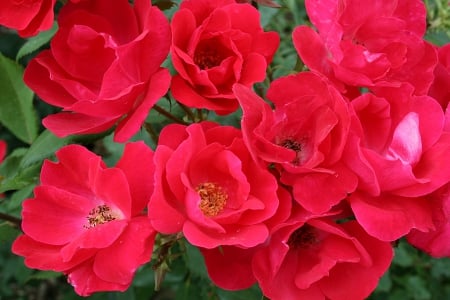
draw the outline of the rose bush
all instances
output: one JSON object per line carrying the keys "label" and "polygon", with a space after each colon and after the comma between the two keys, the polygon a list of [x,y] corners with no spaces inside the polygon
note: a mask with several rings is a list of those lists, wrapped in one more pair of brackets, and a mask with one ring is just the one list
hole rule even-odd
{"label": "rose bush", "polygon": [[[422,0],[382,1],[326,0],[302,1],[242,0],[124,0],[86,0],[55,2],[19,0],[0,4],[0,21],[9,8],[18,8],[5,19],[22,15],[25,28],[17,27],[19,35],[42,30],[39,23],[54,11],[58,29],[19,43],[15,62],[13,50],[0,54],[0,138],[9,144],[0,141],[0,244],[0,263],[6,250],[24,258],[26,270],[20,258],[7,259],[0,275],[0,298],[74,298],[62,283],[67,279],[78,295],[87,296],[100,291],[128,291],[120,297],[211,299],[236,298],[224,290],[238,291],[238,299],[367,299],[379,284],[377,300],[389,297],[449,299],[443,278],[447,275],[445,263],[421,263],[421,251],[436,257],[449,257],[450,122],[448,45],[431,43],[423,38],[443,38],[434,31],[436,24],[447,24],[433,15],[450,16],[450,7],[439,6],[427,15]],[[432,283],[426,292],[418,292],[430,279],[420,275],[404,278],[421,268],[431,272]],[[414,257],[405,256],[405,246],[417,247]],[[13,30],[1,30],[8,36],[14,36]]]}
{"label": "rose bush", "polygon": [[167,19],[157,7],[151,6],[149,1],[137,0],[133,7],[125,0],[120,0],[111,5],[109,1],[82,1],[77,4],[67,4],[61,9],[58,19],[59,29],[51,42],[51,48],[42,52],[28,64],[24,76],[24,80],[38,96],[48,103],[63,108],[62,112],[47,116],[43,121],[44,126],[60,137],[75,134],[99,133],[108,129],[117,124],[115,131],[115,140],[124,142],[137,132],[154,104],[166,93],[170,82],[170,76],[167,70],[160,67],[168,53],[170,45],[170,31]]}
{"label": "rose bush", "polygon": [[[114,168],[107,168],[99,156],[78,145],[69,145],[59,150],[56,155],[60,162],[45,161],[41,172],[40,185],[34,189],[35,198],[24,200],[22,215],[22,229],[24,234],[18,237],[11,248],[14,253],[25,257],[25,263],[28,267],[43,270],[51,270],[65,273],[79,295],[87,296],[94,292],[116,290],[123,291],[128,288],[138,267],[150,260],[156,231],[151,227],[143,211],[153,191],[152,173],[154,168],[152,160],[153,152],[142,142],[127,144],[122,158]],[[141,182],[142,175],[149,179],[145,182]]]}
{"label": "rose bush", "polygon": [[176,100],[190,107],[209,109],[219,114],[227,114],[233,112],[239,107],[232,90],[233,83],[239,83],[249,86],[264,80],[266,69],[279,44],[279,35],[274,32],[264,32],[260,24],[260,18],[258,10],[247,4],[238,4],[233,0],[188,0],[181,3],[180,8],[174,15],[171,25],[173,35],[171,52],[173,65],[178,73],[172,78],[171,92]]}

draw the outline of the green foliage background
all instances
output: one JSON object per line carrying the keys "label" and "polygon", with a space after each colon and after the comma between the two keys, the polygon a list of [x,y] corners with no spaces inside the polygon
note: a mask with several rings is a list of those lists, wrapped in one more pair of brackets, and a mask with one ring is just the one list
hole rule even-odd
{"label": "green foliage background", "polygon": [[[50,158],[57,149],[69,143],[81,143],[104,157],[108,165],[113,165],[121,155],[124,146],[113,142],[110,132],[100,135],[59,139],[43,128],[39,121],[45,116],[58,110],[38,100],[22,81],[23,69],[31,58],[41,49],[48,47],[48,41],[57,29],[56,23],[54,28],[27,40],[19,38],[15,32],[0,26],[0,138],[8,142],[8,157],[0,167],[0,193],[5,193],[6,197],[0,200],[0,214],[11,216],[10,221],[0,220],[0,300],[43,299],[80,299],[59,273],[31,270],[25,267],[22,258],[14,256],[10,250],[12,242],[20,232],[13,224],[20,218],[21,204],[25,198],[32,196],[32,190],[37,183],[42,162],[45,158]],[[100,293],[93,295],[89,299],[127,300],[142,299],[162,300],[167,299],[214,299],[233,300],[264,299],[257,285],[245,291],[230,292],[219,289],[210,282],[201,255],[198,250],[182,240],[170,249],[169,261],[164,262],[162,270],[167,271],[158,291],[155,291],[155,282],[161,275],[156,276],[152,264],[145,265],[138,271],[130,289],[124,293]],[[395,247],[395,258],[389,271],[381,280],[377,289],[369,299],[413,300],[450,299],[450,258],[432,259],[401,240]],[[277,0],[281,7],[277,9],[260,6],[261,21],[266,30],[275,30],[281,35],[281,44],[269,69],[266,81],[255,86],[255,90],[263,96],[271,80],[295,72],[305,70],[292,45],[291,34],[295,26],[308,23],[302,0]],[[450,9],[446,0],[427,0],[428,14],[428,32],[426,38],[438,46],[450,42]],[[153,133],[143,130],[132,139],[146,141],[149,146],[155,146],[151,135],[156,133],[170,120],[152,110],[145,127],[153,129]],[[161,99],[158,105],[181,118],[187,118],[182,108],[166,99]],[[161,6],[169,18],[176,11],[179,1],[156,0],[152,2]],[[225,124],[239,125],[239,112],[226,117],[218,117],[212,114],[207,117]],[[166,60],[166,66],[170,68],[170,61]]]}

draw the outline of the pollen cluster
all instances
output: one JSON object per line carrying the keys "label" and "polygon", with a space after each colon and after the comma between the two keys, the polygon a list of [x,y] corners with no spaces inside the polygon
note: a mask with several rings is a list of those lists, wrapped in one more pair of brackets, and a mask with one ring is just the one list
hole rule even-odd
{"label": "pollen cluster", "polygon": [[196,51],[194,58],[194,63],[199,66],[200,69],[204,70],[212,68],[221,64],[222,58],[217,52],[211,49],[206,48]]}
{"label": "pollen cluster", "polygon": [[222,211],[226,204],[228,197],[227,192],[223,191],[222,187],[214,183],[208,182],[199,185],[196,190],[199,195],[201,199],[199,206],[200,209],[206,217],[213,217],[217,215]]}
{"label": "pollen cluster", "polygon": [[302,152],[301,154],[302,148],[302,144],[299,142],[291,138],[286,138],[288,139],[284,139],[279,145],[285,148],[295,151],[296,155],[296,157],[291,163],[295,165],[299,165],[301,162]]}
{"label": "pollen cluster", "polygon": [[84,227],[89,229],[116,219],[110,207],[106,205],[99,205],[90,211],[88,216],[86,217],[88,221],[88,225],[84,225]]}
{"label": "pollen cluster", "polygon": [[287,243],[288,244],[290,248],[295,249],[304,248],[308,248],[317,243],[318,241],[314,227],[311,226],[307,224],[304,224],[304,225],[293,232],[290,236]]}

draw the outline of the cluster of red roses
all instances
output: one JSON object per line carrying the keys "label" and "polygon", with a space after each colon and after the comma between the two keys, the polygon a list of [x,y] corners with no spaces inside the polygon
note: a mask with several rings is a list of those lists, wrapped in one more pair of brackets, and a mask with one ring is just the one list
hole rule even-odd
{"label": "cluster of red roses", "polygon": [[[43,120],[44,125],[58,136],[98,133],[115,126],[114,140],[125,143],[139,130],[153,105],[170,90],[176,100],[187,107],[210,110],[222,115],[232,113],[240,107],[243,111],[240,129],[207,121],[188,125],[172,124],[163,128],[154,152],[142,142],[127,143],[122,157],[115,167],[106,167],[101,158],[79,145],[68,145],[56,153],[58,162],[45,161],[34,197],[23,203],[23,234],[13,243],[13,252],[24,257],[26,265],[33,268],[63,272],[78,294],[85,296],[97,291],[128,289],[137,268],[149,261],[157,233],[185,237],[187,241],[201,250],[211,279],[220,287],[231,290],[245,289],[257,282],[266,297],[274,299],[363,299],[371,293],[390,264],[393,256],[392,242],[404,237],[413,245],[437,257],[450,256],[450,122],[446,108],[450,91],[450,46],[436,47],[424,40],[426,9],[421,0],[343,1],[339,0],[305,1],[307,13],[316,31],[307,26],[298,26],[293,33],[293,43],[300,57],[310,70],[276,79],[270,85],[266,97],[270,104],[252,91],[250,86],[265,79],[266,70],[279,44],[278,33],[262,31],[257,8],[231,0],[184,0],[169,24],[164,14],[147,0],[135,0],[132,6],[125,0],[84,0],[64,5],[58,16],[59,29],[51,42],[51,47],[37,55],[26,68],[24,80],[41,99],[64,110]],[[34,17],[31,23],[19,28],[23,34],[40,30]],[[161,67],[169,52],[176,75]],[[41,1],[48,10],[55,1]]]}

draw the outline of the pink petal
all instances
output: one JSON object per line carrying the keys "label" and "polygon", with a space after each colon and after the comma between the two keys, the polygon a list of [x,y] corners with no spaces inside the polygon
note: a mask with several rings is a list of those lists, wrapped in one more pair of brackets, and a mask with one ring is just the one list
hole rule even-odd
{"label": "pink petal", "polygon": [[68,278],[68,282],[74,287],[75,291],[78,295],[86,297],[90,295],[95,292],[108,291],[119,291],[124,292],[129,286],[130,284],[124,285],[117,283],[105,281],[98,277],[93,270],[94,259],[89,260],[68,271],[67,272]]}
{"label": "pink petal", "polygon": [[405,116],[395,129],[393,136],[392,141],[387,153],[388,159],[394,160],[399,159],[402,163],[407,164],[413,165],[418,162],[422,153],[422,147],[421,138],[419,130],[419,118],[417,113],[411,112]]}
{"label": "pink petal", "polygon": [[85,115],[81,114],[65,112],[60,112],[60,113],[49,115],[42,121],[44,126],[57,136],[60,137],[64,137],[75,134],[88,134],[99,133],[104,131],[112,127],[117,120],[118,119],[112,119],[98,118]]}
{"label": "pink petal", "polygon": [[329,61],[328,60],[328,51],[325,46],[323,41],[320,37],[314,30],[304,24],[295,28],[292,35],[292,39],[296,50],[299,55],[304,62],[311,70],[316,71],[325,75],[325,76],[333,78],[333,71]]}
{"label": "pink petal", "polygon": [[[80,263],[81,261],[77,259],[67,262],[63,261],[60,251],[61,247],[38,242],[26,235],[20,235],[14,242],[12,246],[12,253],[25,257],[25,265],[29,268],[44,270],[51,270],[59,272],[67,270]],[[90,256],[88,254],[85,259]]]}
{"label": "pink petal", "polygon": [[124,142],[132,137],[132,135],[136,133],[142,125],[151,108],[168,90],[170,82],[170,75],[167,69],[161,69],[153,75],[148,85],[147,91],[141,103],[132,111],[128,114],[126,118],[120,121],[116,129],[114,139],[117,142]]}
{"label": "pink petal", "polygon": [[256,280],[253,274],[251,264],[253,255],[258,248],[254,248],[244,249],[236,247],[222,246],[219,248],[207,249],[201,248],[200,250],[203,255],[209,276],[214,283],[223,289],[230,290],[237,290],[246,289],[255,283]]}
{"label": "pink petal", "polygon": [[205,231],[197,225],[189,221],[184,223],[183,232],[187,240],[193,245],[209,249],[225,245],[236,246],[244,248],[248,248],[253,247],[265,241],[268,236],[268,231],[266,226],[262,224],[258,224],[250,226],[237,226],[233,228],[227,228],[227,232],[223,233],[219,233],[216,231]]}
{"label": "pink petal", "polygon": [[427,231],[434,228],[431,209],[429,202],[424,198],[406,198],[387,194],[383,194],[375,198],[364,194],[354,193],[349,198],[351,206],[357,220],[366,231],[372,236],[384,241],[393,241],[402,237],[409,233],[413,228],[421,231]]}
{"label": "pink petal", "polygon": [[153,152],[144,142],[126,143],[123,154],[120,160],[117,162],[116,167],[122,170],[126,177],[130,189],[130,193],[132,200],[131,216],[135,216],[141,213],[143,209],[147,206],[153,191],[154,181],[153,179],[155,166],[153,160]]}
{"label": "pink petal", "polygon": [[86,218],[92,208],[96,206],[91,200],[56,188],[44,186],[39,186],[34,189],[35,198],[24,201],[22,215],[23,220],[22,227],[25,233],[37,241],[53,245],[64,245],[85,232]]}
{"label": "pink petal", "polygon": [[120,169],[112,168],[107,168],[99,171],[92,187],[96,197],[100,202],[100,204],[105,204],[118,214],[118,219],[129,219],[131,216],[131,211],[132,199],[130,193],[130,189],[124,173]]}
{"label": "pink petal", "polygon": [[52,186],[81,196],[87,196],[91,197],[93,195],[92,188],[93,182],[96,175],[99,170],[104,168],[105,166],[100,156],[94,154],[84,147],[78,145],[72,144],[59,149],[56,153],[59,162],[53,162],[45,159],[41,172],[40,181],[42,185]]}
{"label": "pink petal", "polygon": [[127,227],[116,241],[110,246],[99,251],[96,255],[93,268],[96,275],[103,280],[122,285],[129,285],[132,281],[135,271],[143,264],[149,262],[153,249],[153,245],[156,233],[151,226],[150,222],[146,216],[131,219]]}
{"label": "pink petal", "polygon": [[281,178],[282,182],[293,187],[293,191],[294,199],[303,207],[312,213],[321,214],[328,211],[342,200],[346,198],[348,194],[354,191],[357,186],[358,181],[356,176],[344,166],[339,164],[334,166],[327,172],[317,172],[313,171],[306,174],[294,174],[284,173]]}
{"label": "pink petal", "polygon": [[99,249],[108,247],[112,245],[119,237],[128,225],[128,222],[124,220],[113,220],[115,221],[108,222],[89,229],[85,229],[85,232],[81,235],[76,237],[72,237],[71,241],[61,249],[61,254],[63,261],[68,261],[72,260],[74,256],[81,251],[85,251],[87,249]]}
{"label": "pink petal", "polygon": [[256,82],[260,82],[264,80],[266,73],[267,63],[265,59],[262,55],[256,53],[252,53],[246,57],[243,64],[241,73],[241,77],[239,78],[238,82],[248,86],[252,85]]}

